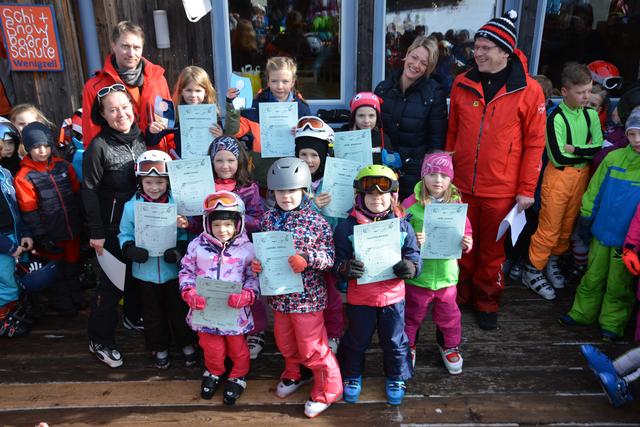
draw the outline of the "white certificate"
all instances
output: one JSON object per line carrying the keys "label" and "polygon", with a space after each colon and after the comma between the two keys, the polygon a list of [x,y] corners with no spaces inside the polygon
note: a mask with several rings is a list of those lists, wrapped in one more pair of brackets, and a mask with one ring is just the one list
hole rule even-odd
{"label": "white certificate", "polygon": [[269,296],[302,292],[304,288],[301,274],[293,272],[288,262],[289,257],[295,255],[292,232],[282,231],[271,231],[269,232],[259,232],[252,235],[256,258],[261,262],[262,268],[259,279],[260,283],[261,294]]}
{"label": "white certificate", "polygon": [[335,133],[334,148],[335,157],[354,161],[361,165],[360,168],[373,164],[371,130],[366,128],[365,130],[359,130],[340,132]]}
{"label": "white certificate", "polygon": [[195,104],[191,105],[178,105],[180,127],[181,149],[181,154],[183,159],[189,159],[208,155],[208,148],[213,139],[211,134],[209,128],[217,124],[217,113],[215,104]]}
{"label": "white certificate", "polygon": [[446,204],[432,203],[426,205],[424,214],[423,231],[425,235],[425,242],[421,249],[421,257],[428,259],[459,259],[462,255],[462,248],[461,244],[465,229],[466,222],[467,204],[456,204],[458,203]]}
{"label": "white certificate", "polygon": [[203,209],[203,202],[207,195],[215,192],[215,186],[210,158],[208,156],[185,160],[176,160],[168,163],[168,168],[172,195],[177,204],[177,211],[179,215],[190,216],[202,215]]}
{"label": "white certificate", "polygon": [[328,192],[331,196],[331,202],[322,209],[323,214],[333,217],[342,218],[346,218],[354,203],[354,195],[353,182],[360,168],[360,164],[355,161],[331,157],[327,157],[326,160],[324,176],[322,184],[322,192]]}
{"label": "white certificate", "polygon": [[400,222],[398,218],[391,219],[354,226],[353,236],[354,240],[354,253],[355,259],[363,262],[365,271],[363,276],[357,280],[357,284],[361,285],[396,278],[396,276],[393,271],[393,266],[402,260],[401,245]]}
{"label": "white certificate", "polygon": [[216,280],[198,276],[196,279],[196,293],[206,299],[206,304],[204,310],[192,310],[192,324],[209,328],[230,331],[234,331],[239,329],[238,320],[240,309],[232,308],[228,306],[228,297],[232,294],[240,293],[242,289],[242,285],[238,283]]}
{"label": "white certificate", "polygon": [[107,250],[103,248],[103,255],[98,255],[96,254],[99,265],[109,279],[120,291],[124,291],[126,272],[126,264],[121,261],[114,256]]}
{"label": "white certificate", "polygon": [[171,203],[159,203],[137,202],[134,205],[135,239],[135,245],[145,249],[149,252],[149,256],[162,256],[167,249],[176,247],[177,239],[177,209],[175,204]]}
{"label": "white certificate", "polygon": [[287,157],[291,157],[295,156],[295,139],[291,131],[297,124],[298,118],[298,106],[296,102],[264,102],[259,104],[260,126],[261,158]]}

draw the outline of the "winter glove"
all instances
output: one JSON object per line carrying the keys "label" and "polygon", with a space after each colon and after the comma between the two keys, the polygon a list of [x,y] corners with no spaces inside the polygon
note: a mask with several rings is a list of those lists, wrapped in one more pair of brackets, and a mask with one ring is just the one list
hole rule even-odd
{"label": "winter glove", "polygon": [[360,261],[355,259],[351,259],[343,262],[340,267],[338,272],[343,278],[348,279],[356,279],[362,277],[364,273],[364,263]]}
{"label": "winter glove", "polygon": [[578,220],[576,232],[583,243],[587,246],[589,246],[592,236],[591,228],[592,222],[590,219],[581,216]]}
{"label": "winter glove", "polygon": [[395,275],[399,278],[404,279],[411,279],[415,277],[417,271],[416,266],[413,262],[406,259],[403,259],[392,267]]}
{"label": "winter glove", "polygon": [[634,275],[640,275],[640,261],[636,252],[629,248],[624,248],[623,251],[622,259],[625,265],[630,272]]}
{"label": "winter glove", "polygon": [[308,255],[304,254],[297,254],[288,258],[288,262],[290,266],[294,273],[302,273],[308,264]]}
{"label": "winter glove", "polygon": [[256,274],[258,274],[262,272],[262,266],[259,260],[255,259],[254,258],[251,262],[251,267],[252,271]]}
{"label": "winter glove", "polygon": [[234,294],[229,295],[228,300],[228,306],[232,308],[237,308],[237,309],[245,307],[253,304],[255,300],[255,293],[251,290],[243,289],[240,293]]}
{"label": "winter glove", "polygon": [[189,287],[183,290],[181,294],[182,298],[192,310],[204,310],[206,303],[206,299],[203,297],[197,294],[195,288]]}
{"label": "winter glove", "polygon": [[170,248],[165,251],[163,255],[164,261],[170,264],[177,264],[180,259],[181,259],[182,255],[178,249],[176,248]]}
{"label": "winter glove", "polygon": [[148,251],[146,249],[137,247],[133,241],[130,241],[125,243],[122,247],[122,251],[125,258],[130,261],[139,263],[143,263],[147,261],[149,257]]}
{"label": "winter glove", "polygon": [[64,249],[57,246],[56,245],[53,241],[39,241],[38,246],[46,252],[50,253],[51,254],[60,254],[64,252]]}

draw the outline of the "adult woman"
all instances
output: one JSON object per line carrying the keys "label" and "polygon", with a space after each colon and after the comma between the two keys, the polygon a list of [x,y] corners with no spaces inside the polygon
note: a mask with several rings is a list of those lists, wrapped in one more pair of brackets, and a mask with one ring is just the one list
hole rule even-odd
{"label": "adult woman", "polygon": [[[117,237],[124,203],[132,197],[136,190],[136,181],[134,169],[135,160],[146,150],[144,139],[135,121],[132,100],[123,84],[114,84],[99,89],[91,111],[92,120],[101,126],[101,131],[91,142],[84,155],[83,164],[84,183],[82,193],[90,234],[90,246],[94,248],[99,256],[106,251],[117,257],[122,257]],[[117,314],[117,303],[124,294],[101,272],[88,324],[88,333],[90,340],[90,351],[96,355],[100,361],[112,367],[122,366],[122,356],[115,347],[114,331],[118,321]],[[125,285],[125,294],[130,290]]]}
{"label": "adult woman", "polygon": [[403,69],[395,71],[391,76],[377,85],[375,92],[382,100],[382,119],[385,136],[390,138],[394,150],[398,151],[402,159],[400,182],[400,197],[404,199],[411,194],[414,186],[420,179],[420,168],[424,154],[434,149],[444,148],[446,134],[447,122],[446,96],[439,83],[429,76],[438,62],[438,47],[436,41],[419,35],[409,47],[405,56]]}

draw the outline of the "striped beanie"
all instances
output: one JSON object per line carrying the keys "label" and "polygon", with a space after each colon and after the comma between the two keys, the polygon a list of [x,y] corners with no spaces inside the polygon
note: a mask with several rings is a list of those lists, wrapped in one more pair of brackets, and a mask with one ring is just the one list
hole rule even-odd
{"label": "striped beanie", "polygon": [[488,39],[494,42],[498,46],[508,53],[513,53],[516,43],[516,33],[515,22],[517,18],[517,12],[514,10],[510,10],[503,15],[504,16],[492,19],[483,26],[475,33],[474,40],[480,37]]}

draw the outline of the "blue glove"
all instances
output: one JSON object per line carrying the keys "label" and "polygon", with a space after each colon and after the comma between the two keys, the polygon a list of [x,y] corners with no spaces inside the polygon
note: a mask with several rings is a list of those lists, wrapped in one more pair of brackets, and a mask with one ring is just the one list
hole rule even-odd
{"label": "blue glove", "polygon": [[591,230],[592,220],[588,218],[584,217],[579,217],[576,229],[576,233],[577,233],[579,237],[586,246],[589,246],[591,240],[593,236]]}
{"label": "blue glove", "polygon": [[382,152],[382,160],[384,165],[389,167],[393,169],[398,169],[402,167],[402,161],[399,153],[395,152],[390,152],[383,148],[381,154]]}

